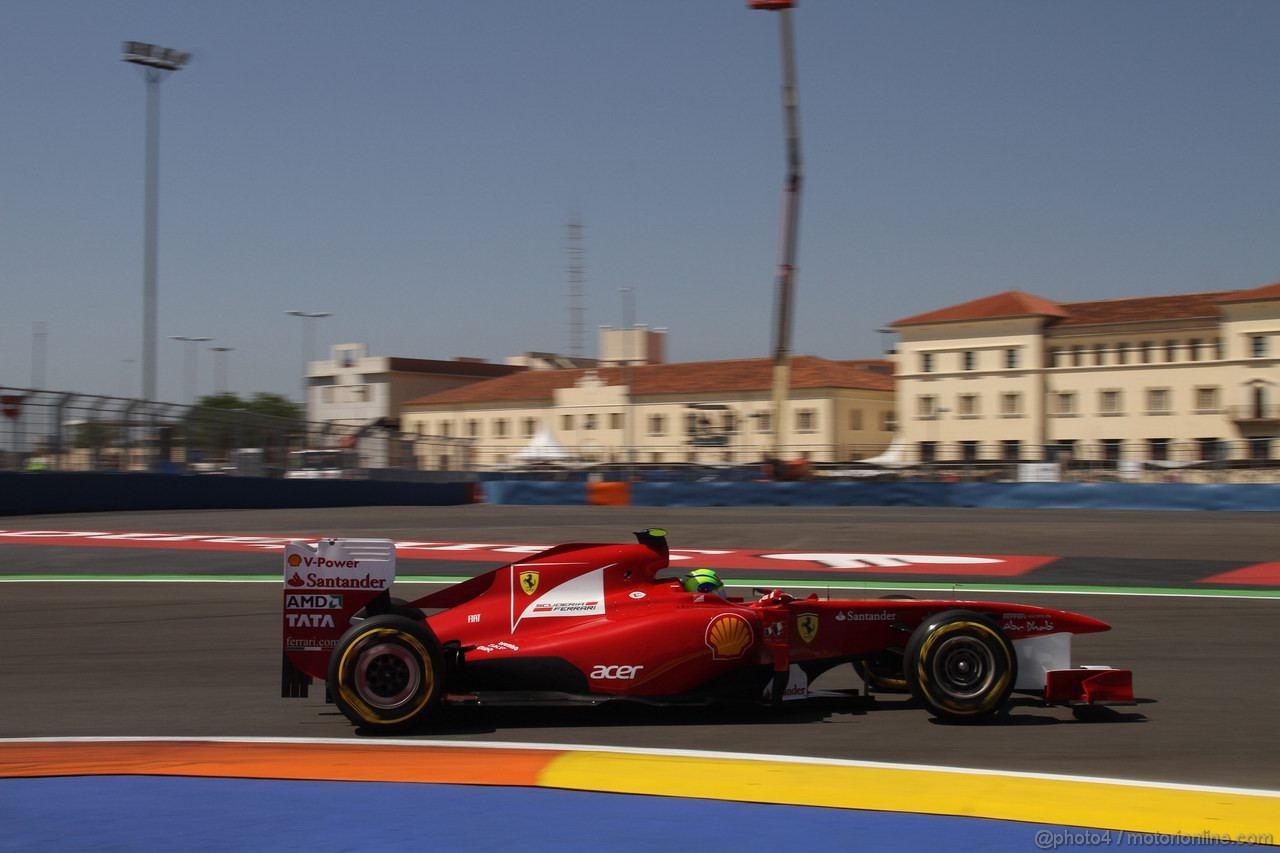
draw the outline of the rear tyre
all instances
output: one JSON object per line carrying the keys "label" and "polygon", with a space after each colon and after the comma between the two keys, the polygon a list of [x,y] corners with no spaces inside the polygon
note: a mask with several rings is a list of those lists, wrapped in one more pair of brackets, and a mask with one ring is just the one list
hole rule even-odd
{"label": "rear tyre", "polygon": [[376,732],[398,731],[418,725],[434,713],[440,705],[445,674],[439,642],[427,625],[399,615],[388,614],[374,616],[354,624],[339,640],[329,663],[328,686],[335,704],[352,723]]}
{"label": "rear tyre", "polygon": [[425,618],[424,612],[420,609],[409,607],[407,600],[397,597],[390,597],[386,600],[387,604],[381,609],[377,608],[377,599],[368,606],[362,608],[353,615],[352,621],[368,619],[371,615],[381,615],[385,613],[399,615],[412,620],[419,621]]}
{"label": "rear tyre", "polygon": [[914,697],[940,719],[957,722],[969,722],[989,718],[1005,705],[1016,681],[1017,659],[1013,646],[994,621],[973,611],[953,610],[929,618],[914,631],[906,647],[904,666],[907,685]]}

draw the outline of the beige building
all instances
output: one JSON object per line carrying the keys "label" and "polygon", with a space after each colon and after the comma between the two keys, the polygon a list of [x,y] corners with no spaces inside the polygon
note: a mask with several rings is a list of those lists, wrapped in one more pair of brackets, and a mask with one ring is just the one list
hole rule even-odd
{"label": "beige building", "polygon": [[370,356],[364,343],[348,343],[331,346],[329,359],[308,362],[306,420],[358,427],[382,420],[394,424],[404,402],[432,393],[517,372],[525,368],[518,365],[498,365],[475,359],[462,358],[443,360]]}
{"label": "beige building", "polygon": [[891,325],[900,337],[897,354],[899,441],[924,460],[1034,460],[1067,458],[1115,461],[1174,461],[1276,458],[1280,447],[1280,283],[1256,289],[1072,303],[1060,303],[1014,290],[900,320]]}
{"label": "beige building", "polygon": [[[447,458],[449,451],[434,451],[439,457],[419,460],[425,469],[510,467],[543,431],[566,458],[580,463],[647,463],[750,464],[762,461],[773,442],[770,359],[741,360],[522,372],[445,391],[408,402],[402,407],[401,426],[408,433],[466,439],[468,459]],[[894,381],[889,364],[877,361],[836,361],[800,355],[792,363],[790,395],[781,440],[783,458],[817,461],[855,460],[885,449],[894,431]]]}

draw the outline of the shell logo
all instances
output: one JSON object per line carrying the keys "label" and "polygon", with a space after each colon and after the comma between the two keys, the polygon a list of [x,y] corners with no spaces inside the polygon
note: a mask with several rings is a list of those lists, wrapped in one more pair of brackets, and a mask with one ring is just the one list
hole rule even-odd
{"label": "shell logo", "polygon": [[752,642],[753,634],[750,624],[743,616],[732,613],[722,613],[713,618],[707,626],[705,637],[706,645],[711,649],[713,660],[729,660],[741,658]]}
{"label": "shell logo", "polygon": [[297,554],[291,554],[288,558],[288,564],[292,567],[297,567],[302,563],[301,557]]}

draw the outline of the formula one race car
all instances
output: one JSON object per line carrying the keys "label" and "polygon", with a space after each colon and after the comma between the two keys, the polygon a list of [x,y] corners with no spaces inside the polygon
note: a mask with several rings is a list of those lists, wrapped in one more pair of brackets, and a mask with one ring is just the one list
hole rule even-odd
{"label": "formula one race car", "polygon": [[1103,667],[1070,668],[1071,635],[1109,630],[1109,625],[1086,616],[1031,606],[977,601],[796,598],[778,589],[750,602],[685,591],[679,579],[656,577],[669,564],[665,530],[651,529],[636,533],[637,545],[567,543],[408,602],[391,598],[396,546],[388,539],[324,539],[314,546],[294,541],[285,550],[283,605],[283,696],[305,696],[312,678],[326,679],[329,697],[349,720],[369,731],[395,731],[431,721],[442,704],[571,704],[622,700],[671,705],[735,700],[774,704],[810,696],[810,682],[841,663],[853,663],[869,691],[907,691],[936,717],[963,722],[989,717],[1004,707],[1013,691],[1033,693],[1052,705],[1133,704],[1131,672]]}

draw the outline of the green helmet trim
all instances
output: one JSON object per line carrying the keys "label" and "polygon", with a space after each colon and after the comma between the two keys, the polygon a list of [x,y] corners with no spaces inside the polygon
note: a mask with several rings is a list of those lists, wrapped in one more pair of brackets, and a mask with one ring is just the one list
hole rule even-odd
{"label": "green helmet trim", "polygon": [[[702,568],[690,571],[682,580],[683,588],[689,592],[710,592],[715,591],[723,587],[723,583],[714,570]],[[713,585],[708,589],[706,585]]]}

